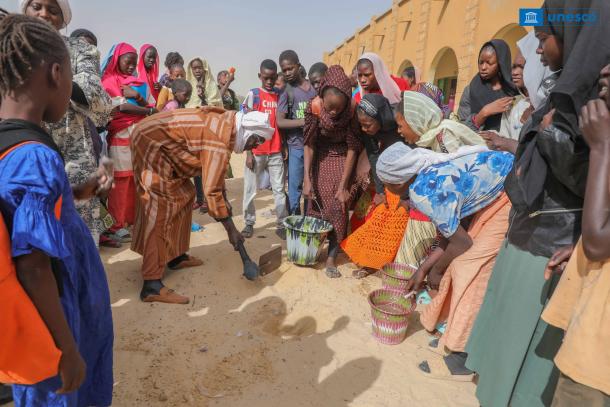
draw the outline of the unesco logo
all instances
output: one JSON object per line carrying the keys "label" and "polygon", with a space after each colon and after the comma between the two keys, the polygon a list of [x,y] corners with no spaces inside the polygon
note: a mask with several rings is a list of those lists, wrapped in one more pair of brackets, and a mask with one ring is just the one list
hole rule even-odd
{"label": "unesco logo", "polygon": [[546,13],[543,8],[521,8],[519,11],[519,24],[522,26],[545,26],[561,24],[565,26],[578,26],[594,24],[598,22],[598,14],[596,10],[586,9],[548,9]]}
{"label": "unesco logo", "polygon": [[540,8],[536,9],[532,9],[522,8],[519,13],[519,24],[522,26],[541,26],[545,24],[544,15],[544,10]]}

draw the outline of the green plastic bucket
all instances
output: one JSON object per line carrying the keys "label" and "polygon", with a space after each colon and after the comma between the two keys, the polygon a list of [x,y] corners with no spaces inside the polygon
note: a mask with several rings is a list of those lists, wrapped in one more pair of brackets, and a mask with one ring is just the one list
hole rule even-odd
{"label": "green plastic bucket", "polygon": [[301,266],[312,266],[317,262],[323,245],[328,235],[334,229],[330,223],[323,220],[307,216],[289,216],[283,221],[287,232],[287,257],[288,261]]}

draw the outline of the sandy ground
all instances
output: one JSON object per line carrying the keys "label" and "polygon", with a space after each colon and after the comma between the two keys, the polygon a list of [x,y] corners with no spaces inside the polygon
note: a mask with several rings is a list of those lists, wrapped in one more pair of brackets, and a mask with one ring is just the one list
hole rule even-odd
{"label": "sandy ground", "polygon": [[[239,257],[228,244],[223,228],[209,217],[197,213],[193,219],[205,226],[205,231],[192,234],[190,252],[206,261],[203,267],[167,274],[165,284],[192,298],[189,306],[143,304],[139,300],[141,258],[127,249],[102,249],[111,290],[115,331],[115,406],[326,406],[331,407],[354,406],[423,406],[427,407],[478,406],[474,394],[475,384],[429,380],[417,372],[416,364],[432,355],[424,348],[430,336],[419,326],[417,314],[412,315],[407,341],[397,346],[380,345],[371,335],[370,316],[367,294],[381,283],[376,276],[361,281],[351,278],[352,265],[346,262],[340,267],[345,277],[334,281],[326,278],[320,266],[316,269],[303,268],[284,263],[279,270],[254,283],[241,278],[242,269]],[[274,203],[270,193],[262,193],[256,203],[259,217],[255,236],[246,243],[253,259],[280,242],[274,233],[274,219],[268,214]],[[233,157],[233,168],[238,178],[227,182],[228,190],[236,215],[241,213],[241,199],[243,186],[241,157]],[[244,227],[242,216],[234,216],[238,228]]]}

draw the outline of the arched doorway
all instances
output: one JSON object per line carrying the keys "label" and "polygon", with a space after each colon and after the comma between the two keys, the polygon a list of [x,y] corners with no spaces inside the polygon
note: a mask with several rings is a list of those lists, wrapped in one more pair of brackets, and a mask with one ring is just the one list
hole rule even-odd
{"label": "arched doorway", "polygon": [[428,77],[434,79],[431,81],[443,91],[444,98],[443,103],[447,104],[452,112],[454,108],[458,77],[458,62],[455,52],[450,47],[446,47],[438,51],[431,64]]}
{"label": "arched doorway", "polygon": [[491,38],[496,39],[501,39],[507,42],[510,48],[511,52],[511,56],[513,60],[517,52],[517,42],[527,34],[527,31],[522,27],[516,24],[511,23],[500,30]]}
{"label": "arched doorway", "polygon": [[409,59],[405,59],[400,65],[398,70],[396,73],[396,75],[402,77],[403,74],[406,68],[412,67],[415,65]]}

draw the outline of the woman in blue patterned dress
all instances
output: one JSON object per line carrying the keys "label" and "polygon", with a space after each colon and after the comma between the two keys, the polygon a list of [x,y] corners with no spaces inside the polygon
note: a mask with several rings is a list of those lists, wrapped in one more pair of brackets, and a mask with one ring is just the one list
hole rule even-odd
{"label": "woman in blue patterned dress", "polygon": [[[463,147],[448,155],[418,148],[412,149],[400,142],[385,151],[378,160],[377,174],[391,192],[399,193],[409,189],[410,205],[429,217],[443,238],[440,244],[420,266],[408,285],[408,289],[418,289],[426,277],[430,288],[438,293],[420,315],[422,325],[429,331],[434,331],[439,323],[448,322],[442,338],[429,343],[432,350],[443,355],[445,359],[435,358],[426,360],[419,364],[419,369],[428,376],[458,381],[471,381],[474,375],[465,366],[466,359],[465,346],[484,296],[494,263],[507,230],[510,205],[507,197],[503,192],[504,180],[512,167],[513,159],[512,154],[487,150],[480,146]],[[444,348],[451,352],[445,356]]]}

